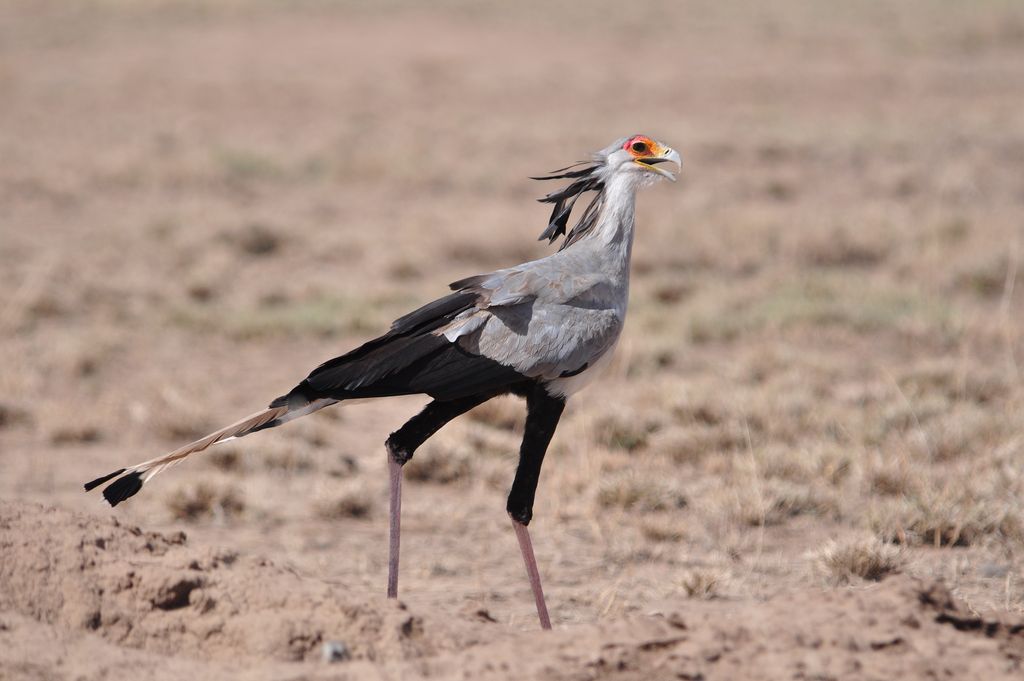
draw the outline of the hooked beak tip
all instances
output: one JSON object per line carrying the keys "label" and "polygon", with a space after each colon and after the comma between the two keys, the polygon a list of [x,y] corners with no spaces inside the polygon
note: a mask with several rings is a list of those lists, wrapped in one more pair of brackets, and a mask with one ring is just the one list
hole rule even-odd
{"label": "hooked beak tip", "polygon": [[659,167],[659,164],[670,163],[676,165],[676,172],[681,171],[682,165],[682,161],[680,155],[674,149],[667,149],[663,154],[659,156],[641,159],[637,159],[637,162],[643,165],[648,169],[668,179],[673,182],[677,181],[676,175],[666,169]]}

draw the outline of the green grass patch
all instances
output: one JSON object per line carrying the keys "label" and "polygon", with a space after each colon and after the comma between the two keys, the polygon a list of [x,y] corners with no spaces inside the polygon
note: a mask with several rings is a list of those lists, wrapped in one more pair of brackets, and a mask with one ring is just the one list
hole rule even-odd
{"label": "green grass patch", "polygon": [[722,296],[712,301],[705,300],[706,309],[697,311],[690,317],[689,332],[691,340],[697,343],[730,340],[768,330],[814,327],[843,327],[862,333],[890,330],[902,331],[920,329],[949,333],[955,331],[953,310],[946,302],[906,288],[880,285],[859,277],[833,277],[825,275],[815,275],[792,281],[786,281],[756,297],[736,300],[734,296]]}
{"label": "green grass patch", "polygon": [[276,336],[302,336],[333,337],[358,334],[383,333],[389,328],[391,320],[409,308],[408,301],[324,296],[318,296],[301,300],[259,304],[247,307],[209,306],[190,306],[178,309],[172,315],[172,322],[181,326],[218,332],[238,340],[246,340]]}

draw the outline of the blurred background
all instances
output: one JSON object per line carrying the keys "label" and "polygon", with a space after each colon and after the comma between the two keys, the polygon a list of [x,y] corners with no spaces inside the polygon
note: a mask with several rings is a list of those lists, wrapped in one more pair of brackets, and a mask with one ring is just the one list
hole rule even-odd
{"label": "blurred background", "polygon": [[[445,292],[449,281],[548,254],[552,247],[537,241],[549,211],[533,200],[551,189],[527,177],[566,165],[626,134],[646,133],[681,151],[682,178],[640,196],[629,323],[610,375],[573,400],[546,464],[532,527],[553,613],[560,624],[645,612],[665,597],[761,597],[796,584],[860,583],[896,570],[943,577],[978,611],[1024,608],[1024,446],[1021,248],[1024,183],[1024,4],[1013,0],[868,2],[435,2],[180,2],[99,0],[0,3],[0,495],[106,514],[80,483],[125,464],[151,457],[265,405],[320,362],[382,332],[393,318]],[[186,527],[191,537],[266,556],[368,593],[383,592],[386,551],[385,438],[424,402],[405,398],[338,409],[217,449],[163,476],[117,514],[149,529]],[[410,463],[405,505],[403,588],[408,601],[452,614],[484,606],[503,622],[532,627],[532,607],[504,510],[522,425],[522,404],[502,398],[448,427]]]}

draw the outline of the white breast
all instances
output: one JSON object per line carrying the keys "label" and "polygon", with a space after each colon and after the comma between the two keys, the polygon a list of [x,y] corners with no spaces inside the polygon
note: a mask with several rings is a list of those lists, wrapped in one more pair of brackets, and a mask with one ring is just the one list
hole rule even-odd
{"label": "white breast", "polygon": [[618,340],[594,362],[583,371],[576,375],[552,380],[546,384],[546,391],[553,396],[567,398],[574,394],[591,383],[597,377],[604,373],[611,361],[618,343]]}

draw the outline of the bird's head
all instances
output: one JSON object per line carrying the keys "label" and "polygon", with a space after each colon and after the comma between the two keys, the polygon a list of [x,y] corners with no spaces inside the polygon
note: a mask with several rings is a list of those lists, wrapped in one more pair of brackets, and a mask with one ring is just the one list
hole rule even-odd
{"label": "bird's head", "polygon": [[681,168],[681,157],[675,150],[643,134],[619,140],[595,155],[595,159],[601,163],[600,174],[604,176],[606,183],[612,176],[623,174],[637,178],[641,184],[646,184],[660,176],[675,182],[676,176],[662,165],[673,164],[678,172]]}
{"label": "bird's head", "polygon": [[[681,157],[675,150],[645,135],[635,135],[620,139],[594,154],[591,161],[582,161],[544,176],[531,178],[539,180],[570,179],[574,180],[567,186],[538,200],[542,202],[555,204],[548,226],[539,238],[552,242],[566,232],[568,219],[578,198],[587,191],[598,191],[597,195],[587,208],[573,232],[578,234],[585,225],[593,222],[600,208],[605,186],[623,180],[635,187],[648,185],[661,178],[676,181],[675,175],[663,166],[673,164],[677,172],[682,167]],[[572,241],[572,233],[563,248]]]}

